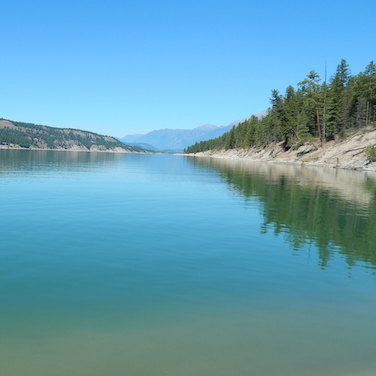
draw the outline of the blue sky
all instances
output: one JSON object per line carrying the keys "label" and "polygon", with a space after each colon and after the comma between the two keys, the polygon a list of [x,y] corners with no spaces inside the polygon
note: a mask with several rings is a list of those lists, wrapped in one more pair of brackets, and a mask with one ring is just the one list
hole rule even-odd
{"label": "blue sky", "polygon": [[326,61],[330,77],[341,58],[346,58],[353,73],[358,73],[372,60],[376,60],[376,1],[268,1],[78,1],[4,1],[0,1],[0,117],[55,126],[81,128],[118,136],[133,133],[141,133],[160,128],[190,128],[207,123],[222,125],[268,108],[271,89],[276,88],[283,92],[287,85],[299,83],[312,68],[323,75]]}

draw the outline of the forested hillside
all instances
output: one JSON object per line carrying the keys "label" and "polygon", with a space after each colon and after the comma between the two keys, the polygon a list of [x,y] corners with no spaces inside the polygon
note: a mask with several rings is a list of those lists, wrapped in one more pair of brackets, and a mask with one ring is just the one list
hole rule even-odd
{"label": "forested hillside", "polygon": [[141,151],[142,148],[135,146],[130,146],[123,143],[110,136],[105,136],[91,132],[67,128],[58,128],[35,124],[12,121],[4,119],[0,119],[0,147],[36,149],[62,149],[66,150],[99,151]]}
{"label": "forested hillside", "polygon": [[372,60],[367,66],[364,71],[356,75],[352,76],[346,60],[342,59],[333,76],[328,82],[322,80],[315,71],[311,71],[303,81],[299,82],[296,88],[292,86],[287,87],[285,94],[281,94],[276,90],[272,90],[271,107],[267,115],[260,120],[253,116],[232,129],[220,137],[206,141],[199,142],[184,150],[188,153],[195,153],[215,149],[223,149],[246,148],[254,146],[263,146],[275,142],[281,142],[286,150],[293,147],[298,147],[306,142],[318,140],[323,143],[338,137],[342,137],[349,131],[376,124],[376,65]]}

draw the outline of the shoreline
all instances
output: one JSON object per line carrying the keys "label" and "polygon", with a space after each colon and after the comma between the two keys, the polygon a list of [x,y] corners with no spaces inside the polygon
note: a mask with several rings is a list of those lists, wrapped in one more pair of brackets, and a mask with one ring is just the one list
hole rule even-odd
{"label": "shoreline", "polygon": [[273,164],[285,164],[305,166],[312,166],[334,168],[363,171],[376,171],[376,163],[369,160],[365,153],[367,147],[376,145],[376,128],[369,128],[361,130],[350,135],[343,140],[330,141],[321,146],[318,142],[305,144],[296,149],[283,150],[282,143],[272,144],[266,147],[253,147],[246,149],[211,150],[195,153],[184,153],[179,155],[198,158],[207,157],[221,159],[240,160],[254,162],[265,162]]}
{"label": "shoreline", "polygon": [[48,148],[36,148],[34,147],[30,148],[26,148],[18,146],[2,145],[0,145],[0,151],[3,150],[15,150],[38,151],[50,151],[73,152],[82,152],[97,153],[95,152],[102,153],[127,154],[152,154],[151,152],[135,151],[130,151],[126,149],[119,148],[113,149],[108,149],[104,150],[98,149],[89,150],[91,149],[74,148],[68,149],[58,148],[54,149]]}

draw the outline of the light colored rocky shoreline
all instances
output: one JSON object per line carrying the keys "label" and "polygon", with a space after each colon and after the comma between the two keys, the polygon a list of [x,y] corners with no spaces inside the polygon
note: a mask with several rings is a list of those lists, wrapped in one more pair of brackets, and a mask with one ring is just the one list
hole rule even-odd
{"label": "light colored rocky shoreline", "polygon": [[106,153],[135,154],[148,154],[151,152],[136,151],[132,151],[118,147],[111,149],[106,149],[99,146],[95,145],[89,149],[75,145],[70,148],[65,149],[63,148],[54,148],[56,149],[48,148],[36,148],[34,147],[26,148],[15,145],[9,144],[11,145],[0,145],[0,150],[14,150],[49,151],[53,151],[76,152],[95,152]]}
{"label": "light colored rocky shoreline", "polygon": [[261,161],[270,163],[293,164],[316,166],[323,166],[335,168],[370,171],[376,171],[376,162],[371,162],[367,157],[365,150],[367,147],[376,145],[376,128],[366,128],[347,136],[344,140],[329,141],[322,146],[317,142],[303,145],[296,149],[284,150],[281,143],[272,144],[266,148],[254,147],[246,149],[215,150],[183,155],[194,157],[205,157],[231,159],[236,160]]}

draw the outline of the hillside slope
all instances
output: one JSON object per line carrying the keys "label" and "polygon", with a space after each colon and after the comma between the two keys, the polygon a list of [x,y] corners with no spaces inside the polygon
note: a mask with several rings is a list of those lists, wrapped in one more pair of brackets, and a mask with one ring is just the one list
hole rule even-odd
{"label": "hillside slope", "polygon": [[134,146],[127,145],[110,136],[106,136],[87,131],[65,128],[58,128],[41,125],[13,121],[4,119],[0,119],[0,148],[46,149],[59,150],[84,151],[105,151],[126,153],[129,152],[137,152],[142,151],[142,148]]}
{"label": "hillside slope", "polygon": [[336,168],[376,171],[376,162],[372,162],[367,154],[367,148],[376,146],[376,129],[373,127],[366,127],[347,135],[344,139],[334,140],[321,145],[319,141],[305,144],[295,149],[284,150],[283,142],[276,143],[272,143],[267,146],[256,146],[246,149],[242,148],[234,149],[211,150],[187,155],[198,157],[209,157],[225,159],[256,161],[260,161],[272,163],[295,164],[317,166],[324,166]]}

